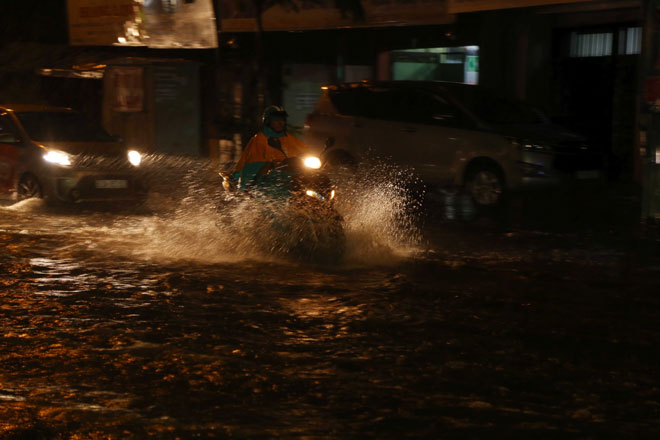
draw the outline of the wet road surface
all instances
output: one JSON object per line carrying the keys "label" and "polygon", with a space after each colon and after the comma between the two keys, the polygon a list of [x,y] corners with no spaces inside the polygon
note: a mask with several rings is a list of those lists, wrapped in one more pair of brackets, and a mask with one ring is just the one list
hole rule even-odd
{"label": "wet road surface", "polygon": [[658,320],[660,262],[652,252],[641,253],[624,240],[602,243],[588,234],[510,228],[505,231],[473,224],[429,222],[419,230],[392,214],[392,207],[375,197],[346,213],[348,249],[346,259],[337,265],[322,266],[265,254],[255,248],[248,234],[220,232],[210,211],[188,205],[168,212],[130,213],[53,210],[34,200],[0,208],[0,330],[0,438],[186,438],[309,439],[657,438],[660,433],[660,336]]}

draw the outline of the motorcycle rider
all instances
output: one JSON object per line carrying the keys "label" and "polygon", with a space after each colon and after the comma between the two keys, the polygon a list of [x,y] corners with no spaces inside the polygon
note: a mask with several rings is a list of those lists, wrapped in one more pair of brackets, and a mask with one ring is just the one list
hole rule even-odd
{"label": "motorcycle rider", "polygon": [[252,182],[264,164],[302,155],[309,150],[308,146],[299,139],[287,132],[287,113],[282,106],[272,105],[265,109],[262,118],[262,129],[250,139],[232,173],[234,179],[238,181],[240,186],[242,182]]}

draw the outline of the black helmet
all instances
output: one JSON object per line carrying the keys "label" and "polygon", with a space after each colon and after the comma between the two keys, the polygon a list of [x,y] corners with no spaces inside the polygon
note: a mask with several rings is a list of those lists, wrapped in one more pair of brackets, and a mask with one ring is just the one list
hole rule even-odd
{"label": "black helmet", "polygon": [[267,126],[271,120],[276,119],[282,119],[287,120],[285,119],[289,116],[285,110],[282,106],[272,105],[264,110],[262,118],[262,122],[264,126]]}

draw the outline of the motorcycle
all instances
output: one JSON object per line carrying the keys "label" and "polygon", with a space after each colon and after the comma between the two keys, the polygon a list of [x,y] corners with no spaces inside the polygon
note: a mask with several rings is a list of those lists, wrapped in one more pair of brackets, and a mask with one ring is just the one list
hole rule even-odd
{"label": "motorcycle", "polygon": [[[241,179],[237,181],[232,175],[226,172],[221,172],[225,197],[220,210],[225,211],[232,209],[232,204],[248,203],[256,207],[259,218],[258,224],[267,228],[259,227],[257,241],[265,245],[268,251],[284,253],[298,258],[321,263],[335,263],[342,257],[345,249],[345,237],[342,217],[335,208],[336,190],[319,158],[312,156],[287,158],[281,161],[274,162],[246,164],[243,170]],[[268,142],[277,147],[277,139],[271,138]]]}

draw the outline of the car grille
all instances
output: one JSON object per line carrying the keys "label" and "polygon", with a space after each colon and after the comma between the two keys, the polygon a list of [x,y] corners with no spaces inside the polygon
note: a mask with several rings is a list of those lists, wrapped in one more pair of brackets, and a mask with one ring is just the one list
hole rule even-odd
{"label": "car grille", "polygon": [[132,168],[126,157],[120,156],[109,156],[87,155],[78,155],[75,160],[75,165],[78,169],[101,170],[122,170]]}
{"label": "car grille", "polygon": [[[140,180],[121,174],[107,174],[102,176],[84,176],[77,184],[75,188],[78,192],[74,199],[79,201],[90,200],[120,200],[133,199],[137,198],[144,189]],[[126,180],[126,188],[97,188],[95,183],[99,178],[103,180]]]}

